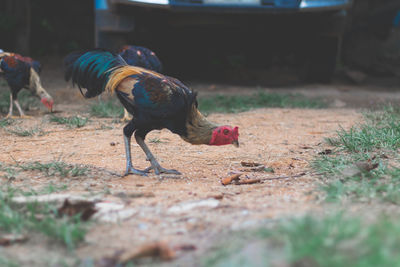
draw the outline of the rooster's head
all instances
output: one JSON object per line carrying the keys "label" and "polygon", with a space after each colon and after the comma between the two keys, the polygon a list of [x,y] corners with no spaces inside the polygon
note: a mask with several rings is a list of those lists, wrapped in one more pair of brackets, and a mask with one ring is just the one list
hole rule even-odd
{"label": "rooster's head", "polygon": [[239,137],[238,127],[233,128],[229,126],[219,126],[213,130],[212,137],[210,142],[209,145],[216,145],[218,146],[223,145],[232,144],[238,147],[239,145],[238,137]]}

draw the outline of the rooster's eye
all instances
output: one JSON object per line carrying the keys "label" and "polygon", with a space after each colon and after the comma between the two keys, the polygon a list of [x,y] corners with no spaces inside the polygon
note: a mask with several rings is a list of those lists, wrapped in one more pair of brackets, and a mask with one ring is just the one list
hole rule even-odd
{"label": "rooster's eye", "polygon": [[224,132],[223,130],[224,135],[228,135],[229,131],[228,129],[224,129]]}

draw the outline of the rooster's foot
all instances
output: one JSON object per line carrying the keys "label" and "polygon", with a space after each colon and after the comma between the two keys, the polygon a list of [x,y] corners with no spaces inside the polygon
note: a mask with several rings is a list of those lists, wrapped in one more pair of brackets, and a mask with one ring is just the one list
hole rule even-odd
{"label": "rooster's foot", "polygon": [[20,118],[23,119],[28,119],[32,118],[32,116],[26,115],[21,115]]}
{"label": "rooster's foot", "polygon": [[156,175],[163,174],[171,174],[180,175],[182,174],[178,171],[173,169],[166,169],[160,166],[155,167],[151,166],[142,171],[147,173],[151,170],[153,169]]}
{"label": "rooster's foot", "polygon": [[147,176],[147,172],[135,169],[136,168],[131,167],[127,169],[123,176],[126,176],[130,174],[145,176]]}
{"label": "rooster's foot", "polygon": [[125,123],[123,122],[128,122],[132,119],[128,116],[124,116],[124,117],[120,119],[120,122]]}
{"label": "rooster's foot", "polygon": [[5,116],[5,119],[17,119],[22,117],[19,116],[15,116],[7,114],[9,115]]}

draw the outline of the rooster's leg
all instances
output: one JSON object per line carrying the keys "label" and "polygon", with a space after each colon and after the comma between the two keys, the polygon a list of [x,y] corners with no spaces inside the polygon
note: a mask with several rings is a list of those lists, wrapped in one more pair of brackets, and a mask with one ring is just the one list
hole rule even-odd
{"label": "rooster's leg", "polygon": [[12,117],[13,109],[13,97],[11,92],[10,94],[10,102],[9,111],[7,117],[7,118],[11,118]]}
{"label": "rooster's leg", "polygon": [[131,117],[128,111],[124,108],[124,115],[122,119],[121,118],[121,122],[126,122],[131,120]]}
{"label": "rooster's leg", "polygon": [[14,103],[16,106],[19,112],[20,116],[21,117],[25,117],[25,115],[17,99],[16,100],[15,98]]}
{"label": "rooster's leg", "polygon": [[145,171],[141,171],[134,168],[133,169],[131,158],[131,137],[135,129],[133,124],[131,121],[129,124],[124,127],[124,140],[126,156],[126,171],[124,175],[125,176],[129,174],[133,174],[145,176],[147,175]]}
{"label": "rooster's leg", "polygon": [[150,167],[145,170],[147,172],[152,169],[154,169],[156,175],[159,175],[160,173],[175,174],[180,175],[181,173],[176,170],[170,169],[166,169],[162,167],[161,166],[157,161],[146,144],[145,145],[144,139],[135,133],[135,138],[137,143],[142,149],[145,153],[147,157],[151,163],[151,167]]}

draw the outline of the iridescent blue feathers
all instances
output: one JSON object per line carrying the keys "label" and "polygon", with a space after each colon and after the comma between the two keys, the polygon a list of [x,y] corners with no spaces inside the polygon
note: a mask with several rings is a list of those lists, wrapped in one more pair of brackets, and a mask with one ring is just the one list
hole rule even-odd
{"label": "iridescent blue feathers", "polygon": [[[64,59],[65,73],[65,79],[67,80],[72,79],[73,85],[77,84],[82,94],[87,98],[93,97],[101,94],[105,89],[105,87],[113,70],[117,69],[119,67],[127,65],[125,61],[119,56],[107,51],[101,50],[95,50],[87,52],[75,52],[70,54]],[[82,91],[83,87],[87,90],[84,94]]]}

